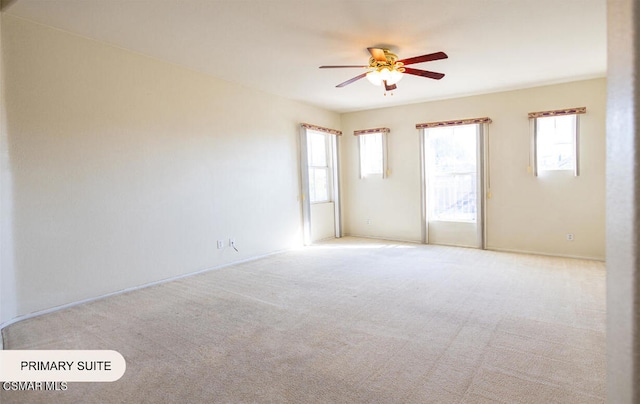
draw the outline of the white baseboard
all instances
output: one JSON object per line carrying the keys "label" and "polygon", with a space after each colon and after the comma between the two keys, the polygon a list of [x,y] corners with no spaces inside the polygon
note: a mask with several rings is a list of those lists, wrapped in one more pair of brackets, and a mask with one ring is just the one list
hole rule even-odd
{"label": "white baseboard", "polygon": [[369,239],[378,240],[394,241],[399,242],[417,244],[423,244],[421,240],[415,240],[403,239],[388,237],[382,237],[367,235],[362,235],[350,233],[346,233],[342,236],[345,237],[353,237]]}
{"label": "white baseboard", "polygon": [[[589,260],[595,261],[606,262],[606,259],[600,257],[586,256],[563,254],[556,254],[525,250],[486,247],[485,250],[491,251],[504,252],[523,254],[537,255],[553,257],[566,258]],[[345,236],[379,240],[384,240],[402,242],[419,244],[428,245],[419,240],[414,240],[398,239],[386,237],[381,237],[366,235],[362,235],[347,233]],[[465,248],[478,248],[474,246],[446,245],[447,244],[437,244],[447,246]]]}
{"label": "white baseboard", "polygon": [[487,247],[486,250],[491,251],[513,253],[524,254],[545,256],[562,258],[566,258],[586,260],[605,262],[607,260],[599,257],[580,256],[578,255],[560,254],[556,254],[548,253],[533,251],[513,249],[507,249],[501,248]]}
{"label": "white baseboard", "polygon": [[55,312],[80,305],[96,301],[118,295],[177,280],[216,270],[222,269],[227,267],[257,260],[285,252],[291,249],[284,249],[265,254],[204,269],[189,273],[179,275],[168,278],[139,285],[97,296],[65,304],[19,316],[0,324],[0,350],[4,350],[4,341],[2,331],[7,327],[18,322],[39,316]]}

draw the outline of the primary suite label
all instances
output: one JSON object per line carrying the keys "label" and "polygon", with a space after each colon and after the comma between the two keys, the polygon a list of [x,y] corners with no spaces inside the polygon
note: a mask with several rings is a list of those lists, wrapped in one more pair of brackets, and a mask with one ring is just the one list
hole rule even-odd
{"label": "primary suite label", "polygon": [[124,373],[126,369],[126,363],[124,357],[116,351],[110,350],[6,350],[0,352],[0,381],[7,382],[110,382],[118,380]]}

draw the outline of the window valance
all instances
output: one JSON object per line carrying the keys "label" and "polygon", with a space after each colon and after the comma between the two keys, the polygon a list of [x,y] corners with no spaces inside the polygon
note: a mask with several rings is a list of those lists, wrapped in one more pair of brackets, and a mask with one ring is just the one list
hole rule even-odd
{"label": "window valance", "polygon": [[433,122],[416,124],[416,129],[421,129],[428,128],[449,126],[464,125],[472,124],[491,123],[491,119],[487,117],[483,117],[481,118],[473,118],[457,120],[445,121]]}
{"label": "window valance", "polygon": [[354,136],[364,135],[374,133],[389,133],[391,129],[387,128],[376,128],[372,129],[368,129],[358,130],[354,131]]}
{"label": "window valance", "polygon": [[575,107],[577,108],[572,108],[556,110],[533,112],[529,113],[528,115],[529,119],[534,118],[564,115],[582,114],[586,113],[586,107]]}
{"label": "window valance", "polygon": [[306,129],[312,130],[320,132],[327,133],[340,136],[343,135],[341,131],[328,128],[326,128],[314,125],[305,123],[302,123],[301,126]]}

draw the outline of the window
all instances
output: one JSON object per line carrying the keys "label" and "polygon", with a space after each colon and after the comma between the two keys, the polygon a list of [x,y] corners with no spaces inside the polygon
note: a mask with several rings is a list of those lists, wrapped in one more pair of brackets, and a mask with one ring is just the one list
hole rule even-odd
{"label": "window", "polygon": [[534,171],[535,175],[545,171],[559,171],[563,170],[572,171],[578,176],[578,130],[579,126],[578,115],[587,110],[579,107],[578,109],[551,111],[528,114],[533,120],[533,139]]}
{"label": "window", "polygon": [[309,245],[315,240],[328,237],[332,234],[340,238],[342,234],[341,223],[340,187],[338,137],[342,135],[341,131],[306,123],[301,123],[299,137],[300,167],[300,189],[301,193],[299,197],[302,207],[302,232],[304,244]]}
{"label": "window", "polygon": [[307,138],[308,165],[309,181],[309,194],[311,203],[327,202],[331,201],[331,185],[329,143],[328,135],[319,132],[307,131]]}
{"label": "window", "polygon": [[387,152],[386,147],[386,135],[390,130],[386,128],[380,128],[378,129],[371,129],[355,131],[354,135],[358,136],[359,146],[360,170],[360,178],[364,178],[370,175],[380,175],[386,179],[387,170],[386,157]]}
{"label": "window", "polygon": [[426,149],[428,181],[429,205],[429,220],[450,221],[476,221],[477,214],[477,142],[478,124],[450,126],[430,128],[426,129]]}
{"label": "window", "polygon": [[536,118],[535,128],[536,128],[536,163],[538,171],[561,170],[575,170],[576,164],[576,137],[577,115],[566,115],[562,116],[556,116]]}

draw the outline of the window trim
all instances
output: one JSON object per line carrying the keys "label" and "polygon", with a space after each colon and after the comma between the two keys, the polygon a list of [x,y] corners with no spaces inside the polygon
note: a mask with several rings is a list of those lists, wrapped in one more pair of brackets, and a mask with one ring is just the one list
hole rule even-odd
{"label": "window trim", "polygon": [[484,148],[482,144],[485,131],[485,124],[488,122],[469,122],[472,120],[465,120],[464,123],[459,123],[448,125],[437,125],[423,126],[421,129],[424,142],[421,146],[426,152],[426,146],[429,141],[429,131],[435,129],[452,126],[473,126],[475,142],[476,142],[476,171],[454,171],[436,174],[431,171],[427,165],[427,158],[426,154],[421,158],[425,159],[423,168],[425,189],[423,202],[426,206],[431,193],[427,183],[438,178],[454,178],[460,176],[474,175],[476,180],[475,193],[476,191],[476,210],[475,219],[445,218],[435,215],[433,205],[430,210],[425,207],[425,221],[468,223],[477,223],[484,220],[484,195],[482,195],[483,183],[485,179],[485,169],[483,159]]}
{"label": "window trim", "polygon": [[[536,178],[540,175],[540,170],[538,166],[538,135],[537,131],[539,118],[546,118],[550,117],[571,115],[575,116],[575,130],[573,134],[573,144],[574,162],[573,173],[576,177],[580,175],[580,160],[579,156],[580,132],[580,115],[586,113],[586,107],[571,108],[536,112],[532,112],[528,114],[530,122],[531,140],[531,148],[529,169]],[[546,171],[572,171],[570,170],[543,170]]]}
{"label": "window trim", "polygon": [[[315,133],[323,136],[324,140],[325,161],[325,165],[321,166],[311,165],[311,159],[308,158],[308,162],[309,190],[309,200],[310,204],[315,204],[330,203],[334,201],[334,179],[332,174],[333,158],[330,135],[334,133],[322,131],[318,131],[314,129],[308,129],[307,141],[308,143],[308,135]],[[310,175],[312,171],[315,172],[315,170],[323,170],[326,172],[327,184],[327,198],[322,200],[313,200],[311,194],[312,192]],[[310,151],[307,144],[307,153],[311,152]]]}
{"label": "window trim", "polygon": [[472,124],[476,124],[477,128],[477,137],[479,144],[478,151],[477,151],[479,178],[477,182],[477,192],[478,198],[477,237],[479,241],[478,247],[485,250],[488,237],[487,226],[487,200],[492,199],[491,190],[491,173],[489,153],[490,136],[489,135],[491,119],[488,117],[470,119],[451,121],[435,122],[424,124],[415,124],[419,134],[420,186],[421,240],[423,244],[430,244],[429,233],[429,222],[427,205],[428,193],[428,185],[426,153],[426,132],[428,127],[445,126],[450,126]]}
{"label": "window trim", "polygon": [[302,206],[302,241],[305,246],[312,244],[311,231],[311,205],[309,201],[309,179],[308,166],[307,135],[309,130],[317,130],[322,132],[331,134],[330,140],[333,165],[332,169],[333,189],[332,188],[333,202],[335,235],[336,239],[342,237],[342,225],[340,181],[340,165],[338,136],[342,135],[341,131],[322,127],[305,123],[301,123],[299,129],[299,177],[300,191],[299,200]]}

